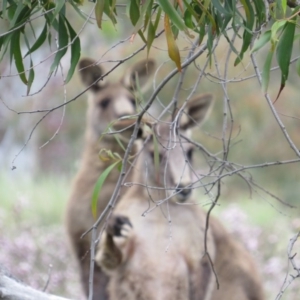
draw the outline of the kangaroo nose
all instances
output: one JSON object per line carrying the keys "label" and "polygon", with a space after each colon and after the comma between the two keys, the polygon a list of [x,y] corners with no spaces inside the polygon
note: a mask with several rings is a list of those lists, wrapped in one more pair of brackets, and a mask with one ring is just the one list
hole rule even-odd
{"label": "kangaroo nose", "polygon": [[183,202],[183,201],[187,200],[187,198],[191,195],[192,191],[192,190],[189,186],[189,188],[184,187],[186,186],[179,185],[176,190],[177,196],[179,199],[179,200]]}

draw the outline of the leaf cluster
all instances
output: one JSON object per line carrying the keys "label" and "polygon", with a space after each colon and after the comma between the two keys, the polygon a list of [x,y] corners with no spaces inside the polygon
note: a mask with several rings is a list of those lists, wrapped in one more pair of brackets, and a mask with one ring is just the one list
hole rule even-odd
{"label": "leaf cluster", "polygon": [[[135,0],[130,0],[127,4],[127,9],[130,20],[134,27],[133,34],[138,33],[147,45],[148,54],[152,45],[154,38],[158,31],[161,15],[164,14],[164,26],[168,48],[169,56],[176,64],[179,71],[181,70],[181,62],[178,47],[175,41],[180,31],[192,38],[196,36],[195,35],[199,37],[199,43],[203,42],[205,37],[210,56],[212,53],[212,47],[215,39],[222,35],[226,38],[236,55],[235,66],[242,61],[245,52],[249,49],[255,31],[263,25],[266,21],[266,12],[265,1],[261,0],[244,0],[240,1],[234,0],[225,1],[219,0],[179,0],[175,1],[157,0],[147,0],[143,1]],[[111,1],[97,0],[96,11],[96,16],[99,27],[101,27],[102,16],[105,14],[116,24],[116,1]],[[243,42],[240,50],[236,49],[228,35],[229,30],[236,32]],[[242,35],[239,34],[242,27]]]}
{"label": "leaf cluster", "polygon": [[[25,0],[21,1],[13,0],[4,0],[2,3],[2,9],[0,12],[0,17],[8,23],[8,30],[0,35],[0,62],[8,51],[10,59],[10,64],[14,61],[16,68],[23,83],[27,85],[27,94],[29,94],[31,86],[35,76],[32,54],[48,41],[50,47],[51,46],[53,30],[58,36],[58,42],[57,49],[54,60],[50,69],[49,76],[56,70],[63,56],[66,54],[68,47],[71,47],[71,65],[66,78],[66,83],[71,79],[80,56],[80,39],[66,17],[66,1],[61,1],[33,0],[34,1]],[[44,19],[44,25],[42,31],[36,38],[34,43],[30,44],[29,34],[36,35],[32,21],[41,17]],[[25,57],[29,57],[30,63],[29,69],[25,71],[24,62]],[[77,5],[81,3],[79,0],[75,1],[72,0],[68,1],[78,11]],[[22,44],[26,45],[27,50],[25,54],[22,54]]]}
{"label": "leaf cluster", "polygon": [[[127,0],[126,5],[126,13],[133,26],[132,37],[139,35],[146,45],[148,56],[154,40],[163,27],[165,33],[169,56],[175,63],[179,71],[181,71],[181,55],[176,40],[180,32],[191,38],[197,37],[200,43],[206,43],[209,57],[212,55],[214,41],[221,36],[225,38],[236,56],[234,65],[238,65],[259,34],[268,23],[274,22],[271,29],[264,33],[254,47],[253,52],[260,50],[264,45],[269,44],[270,49],[265,62],[263,74],[263,88],[265,92],[269,82],[271,65],[274,52],[281,71],[281,85],[279,94],[284,87],[288,76],[293,44],[297,37],[296,33],[299,10],[298,6],[289,7],[290,1],[280,0],[269,2],[262,0],[226,0]],[[9,30],[0,35],[0,62],[5,53],[9,52],[10,62],[14,61],[20,77],[24,84],[28,85],[28,94],[34,78],[34,66],[31,55],[48,41],[50,43],[53,30],[58,37],[58,43],[53,63],[50,69],[50,76],[57,68],[62,58],[70,46],[71,50],[71,63],[66,79],[66,83],[71,79],[80,56],[80,39],[66,17],[66,9],[71,6],[82,17],[86,19],[77,6],[84,4],[83,0],[54,1],[46,0],[25,0],[21,1],[13,0],[3,0],[0,18],[6,19],[9,25]],[[106,16],[114,25],[118,22],[117,7],[121,1],[113,0],[95,0],[95,15],[98,27],[102,29],[103,16]],[[45,19],[43,29],[32,45],[30,45],[27,27],[35,34],[32,24],[32,20],[37,17]],[[239,49],[230,41],[233,34],[239,37],[242,42]],[[26,55],[22,54],[21,37],[24,41],[27,48]],[[27,71],[24,67],[24,59],[29,56],[30,66]],[[298,73],[300,74],[300,60],[297,64]]]}
{"label": "leaf cluster", "polygon": [[[300,5],[288,10],[287,1],[276,1],[272,7],[271,11],[275,20],[270,29],[265,31],[255,43],[252,52],[258,51],[266,45],[269,44],[269,50],[264,64],[262,76],[262,84],[263,90],[266,94],[270,79],[270,72],[272,65],[272,61],[275,53],[277,62],[281,71],[281,83],[276,101],[285,86],[285,85],[288,78],[291,58],[292,57],[293,43],[300,38],[300,34],[297,34],[296,30],[299,25],[299,21]],[[297,72],[300,77],[300,59],[297,60]]]}

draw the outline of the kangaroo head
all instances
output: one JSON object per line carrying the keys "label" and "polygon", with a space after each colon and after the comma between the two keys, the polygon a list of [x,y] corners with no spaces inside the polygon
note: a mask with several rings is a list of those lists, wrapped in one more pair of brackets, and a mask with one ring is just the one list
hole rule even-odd
{"label": "kangaroo head", "polygon": [[136,110],[136,98],[134,92],[138,90],[142,92],[146,91],[149,86],[151,76],[154,72],[155,66],[155,62],[150,59],[148,61],[144,60],[137,63],[128,68],[119,82],[111,83],[103,83],[101,80],[96,83],[96,82],[101,76],[105,74],[104,70],[93,60],[89,58],[83,58],[79,64],[79,71],[82,82],[86,87],[90,87],[89,92],[87,122],[88,120],[88,129],[97,139],[107,127],[110,122],[119,118],[130,115],[135,114]]}
{"label": "kangaroo head", "polygon": [[141,128],[142,132],[142,138],[147,141],[143,150],[143,165],[140,166],[145,173],[145,182],[148,187],[148,191],[153,199],[160,200],[168,198],[181,202],[185,201],[191,196],[192,188],[192,171],[191,167],[193,158],[193,145],[185,140],[182,136],[190,137],[191,133],[191,129],[197,127],[205,118],[212,105],[213,97],[210,93],[197,96],[188,102],[186,106],[179,109],[173,121],[160,122],[150,126],[151,129],[145,130],[145,127]]}

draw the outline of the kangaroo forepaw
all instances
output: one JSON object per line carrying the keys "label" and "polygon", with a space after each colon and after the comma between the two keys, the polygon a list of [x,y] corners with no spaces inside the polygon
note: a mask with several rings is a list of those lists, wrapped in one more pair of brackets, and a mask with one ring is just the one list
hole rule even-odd
{"label": "kangaroo forepaw", "polygon": [[128,237],[129,233],[132,229],[132,225],[130,221],[126,216],[118,215],[113,215],[109,220],[107,227],[107,233],[112,236],[117,237]]}

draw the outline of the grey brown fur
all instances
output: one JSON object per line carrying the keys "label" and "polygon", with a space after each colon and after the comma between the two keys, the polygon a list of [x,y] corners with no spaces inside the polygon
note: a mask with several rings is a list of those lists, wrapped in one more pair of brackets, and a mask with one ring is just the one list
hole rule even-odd
{"label": "grey brown fur", "polygon": [[[71,193],[67,205],[65,218],[67,231],[72,249],[79,266],[81,279],[84,289],[86,295],[88,295],[88,286],[90,263],[90,235],[85,235],[82,239],[81,237],[84,232],[91,228],[95,221],[92,215],[91,208],[91,199],[95,184],[100,175],[112,162],[110,161],[103,161],[99,159],[99,150],[105,149],[122,154],[123,151],[116,141],[114,137],[105,135],[100,141],[101,134],[107,129],[108,124],[112,121],[122,117],[134,114],[136,111],[136,100],[133,91],[137,89],[136,83],[138,77],[139,87],[142,92],[149,86],[150,76],[154,70],[154,60],[142,61],[127,69],[120,81],[113,83],[96,82],[104,73],[101,67],[97,65],[95,61],[88,58],[80,60],[79,67],[80,75],[83,83],[86,87],[90,87],[89,92],[87,116],[86,121],[85,144],[80,166],[77,174],[73,182]],[[99,197],[97,211],[99,215],[106,206],[114,190],[119,173],[117,170],[113,170],[108,177]],[[107,284],[107,277],[98,266],[96,266],[94,276],[94,295],[93,299],[98,300],[107,299],[105,288]],[[127,179],[130,180],[130,173]]]}
{"label": "grey brown fur", "polygon": [[[108,291],[111,300],[123,299],[128,300],[235,300],[264,300],[264,295],[261,280],[253,260],[247,251],[228,233],[217,219],[211,217],[208,235],[208,248],[221,288],[217,290],[211,266],[204,252],[204,233],[206,213],[201,207],[193,205],[179,205],[190,197],[191,176],[187,162],[191,158],[190,151],[192,146],[185,143],[183,139],[179,143],[179,135],[170,129],[170,124],[162,123],[151,127],[156,136],[160,157],[159,169],[155,168],[153,159],[155,148],[153,140],[146,144],[138,160],[134,171],[133,182],[139,184],[132,186],[120,200],[101,237],[96,256],[96,261],[110,277]],[[179,132],[188,135],[191,127],[202,121],[211,105],[212,99],[211,95],[198,96],[188,104],[179,122]],[[154,185],[163,189],[153,189]],[[143,137],[143,141],[147,141],[148,137]],[[168,201],[161,200],[170,197]]]}
{"label": "grey brown fur", "polygon": [[[209,300],[213,289],[213,274],[204,250],[203,240],[205,225],[205,212],[199,207],[178,205],[186,200],[190,195],[190,187],[192,174],[187,161],[192,159],[192,145],[180,138],[179,133],[189,135],[190,129],[196,125],[191,119],[199,123],[211,105],[212,95],[203,95],[190,102],[185,111],[191,118],[184,115],[179,122],[179,132],[170,129],[170,124],[162,123],[152,126],[153,135],[155,134],[160,158],[159,169],[153,163],[155,152],[154,138],[146,144],[135,165],[133,182],[140,183],[131,187],[118,203],[101,239],[95,261],[110,275],[108,290],[111,300],[121,299],[126,300],[178,300],[195,299]],[[213,242],[213,238],[209,230],[208,239],[208,248],[210,255],[214,260],[216,250]],[[152,139],[147,134],[142,140]],[[204,105],[194,105],[200,102]],[[169,200],[161,201],[167,197]],[[148,188],[143,187],[147,184]]]}

